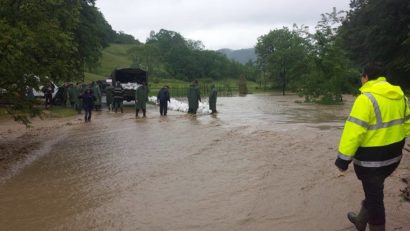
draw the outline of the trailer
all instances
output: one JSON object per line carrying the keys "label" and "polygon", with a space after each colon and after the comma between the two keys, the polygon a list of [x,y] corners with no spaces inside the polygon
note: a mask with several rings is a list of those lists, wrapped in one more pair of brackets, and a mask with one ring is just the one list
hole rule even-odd
{"label": "trailer", "polygon": [[143,84],[143,83],[148,84],[148,77],[147,72],[139,68],[124,68],[122,69],[115,69],[111,74],[112,83],[115,87],[115,85],[118,81],[124,89],[124,100],[129,101],[135,100],[135,93],[137,88]]}

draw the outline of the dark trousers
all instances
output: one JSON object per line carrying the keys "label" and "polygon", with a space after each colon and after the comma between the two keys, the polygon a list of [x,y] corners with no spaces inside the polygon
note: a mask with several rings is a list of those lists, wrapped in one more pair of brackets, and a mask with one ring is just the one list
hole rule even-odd
{"label": "dark trousers", "polygon": [[[146,117],[146,109],[142,109],[143,115],[143,117]],[[136,109],[136,116],[137,118],[140,110],[140,109]]]}
{"label": "dark trousers", "polygon": [[365,197],[363,201],[363,206],[368,210],[369,218],[368,223],[375,226],[382,225],[386,224],[385,218],[384,195],[384,182],[387,177],[396,169],[399,163],[396,163],[389,166],[377,168],[368,168],[362,167],[355,165],[355,170],[358,177],[361,180]]}
{"label": "dark trousers", "polygon": [[92,110],[93,109],[87,109],[89,108],[85,109],[83,110],[85,110],[85,114],[84,118],[86,122],[91,120]]}
{"label": "dark trousers", "polygon": [[112,107],[113,112],[115,110],[116,113],[119,108],[121,109],[121,112],[123,112],[123,108],[122,105],[123,99],[115,99],[114,97],[113,109]]}
{"label": "dark trousers", "polygon": [[168,101],[160,101],[160,115],[167,115],[167,113]]}
{"label": "dark trousers", "polygon": [[45,106],[47,109],[50,105],[51,107],[52,101],[52,94],[45,94]]}

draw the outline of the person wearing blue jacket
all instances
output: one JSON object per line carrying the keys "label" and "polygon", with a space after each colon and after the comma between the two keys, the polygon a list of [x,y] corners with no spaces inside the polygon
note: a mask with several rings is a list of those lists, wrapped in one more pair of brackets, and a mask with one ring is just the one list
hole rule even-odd
{"label": "person wearing blue jacket", "polygon": [[170,98],[169,89],[168,91],[169,87],[167,86],[163,86],[158,93],[157,98],[157,102],[159,103],[160,107],[160,115],[162,116],[166,116],[167,114],[168,101],[169,102],[170,102]]}
{"label": "person wearing blue jacket", "polygon": [[83,108],[85,112],[85,117],[84,115],[85,122],[89,122],[91,121],[92,111],[94,106],[94,102],[96,99],[96,97],[94,95],[92,90],[90,89],[86,89],[86,90],[81,96],[82,100]]}

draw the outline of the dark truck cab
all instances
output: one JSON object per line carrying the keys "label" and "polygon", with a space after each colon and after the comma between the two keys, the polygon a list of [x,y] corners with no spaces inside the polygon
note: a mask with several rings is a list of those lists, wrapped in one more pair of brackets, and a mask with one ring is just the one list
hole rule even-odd
{"label": "dark truck cab", "polygon": [[122,86],[124,89],[124,100],[128,101],[135,100],[135,93],[137,88],[144,83],[148,84],[148,79],[147,72],[139,68],[125,68],[121,69],[116,69],[111,73],[111,77],[113,86],[115,86],[116,82],[120,82]]}

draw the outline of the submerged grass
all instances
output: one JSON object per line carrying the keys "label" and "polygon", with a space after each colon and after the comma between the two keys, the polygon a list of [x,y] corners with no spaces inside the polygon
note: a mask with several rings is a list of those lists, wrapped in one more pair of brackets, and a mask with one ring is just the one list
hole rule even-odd
{"label": "submerged grass", "polygon": [[47,110],[43,110],[42,113],[43,117],[48,118],[60,118],[73,116],[77,115],[77,113],[74,109],[66,107],[58,106],[54,106]]}

